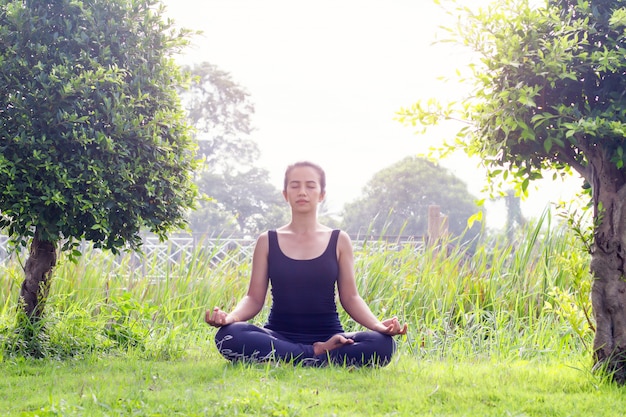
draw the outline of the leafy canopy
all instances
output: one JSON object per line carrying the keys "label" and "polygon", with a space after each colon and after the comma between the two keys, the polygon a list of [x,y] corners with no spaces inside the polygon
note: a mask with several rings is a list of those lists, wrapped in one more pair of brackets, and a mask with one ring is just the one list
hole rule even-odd
{"label": "leafy canopy", "polygon": [[197,183],[199,190],[206,193],[210,198],[206,201],[202,201],[199,208],[190,217],[190,223],[192,232],[215,236],[224,235],[249,236],[255,236],[264,231],[278,226],[287,223],[289,218],[287,206],[279,190],[268,181],[269,173],[264,169],[253,167],[244,172],[226,172],[222,174],[203,172]]}
{"label": "leafy canopy", "polygon": [[198,190],[205,198],[200,199],[197,210],[190,213],[189,220],[192,232],[211,236],[232,235],[256,235],[265,230],[286,222],[288,218],[287,207],[279,191],[269,181],[269,171],[254,166],[260,154],[257,143],[251,140],[249,135],[253,130],[251,118],[255,110],[247,91],[233,80],[230,74],[207,62],[189,67],[193,80],[189,89],[182,93],[183,102],[188,112],[190,122],[194,128],[199,150],[203,163],[196,179]]}
{"label": "leafy canopy", "polygon": [[343,227],[352,234],[396,235],[424,236],[428,230],[428,206],[438,204],[442,213],[448,216],[448,231],[458,236],[465,232],[469,219],[479,210],[467,189],[467,185],[445,169],[424,158],[408,157],[376,173],[364,188],[362,197],[353,202],[346,204],[343,215]]}
{"label": "leafy canopy", "polygon": [[510,173],[524,194],[530,181],[541,178],[546,169],[553,169],[563,176],[573,168],[589,180],[590,158],[605,158],[620,169],[624,166],[626,130],[626,13],[624,0],[549,0],[544,7],[532,7],[528,0],[501,0],[476,11],[460,6],[456,7],[458,27],[449,29],[452,39],[473,49],[479,59],[471,66],[473,86],[472,93],[463,101],[444,105],[433,99],[399,111],[399,120],[410,124],[427,126],[448,119],[462,120],[467,123],[459,132],[455,142],[447,145],[452,148],[462,148],[470,155],[477,155],[482,158],[492,180],[507,180]]}
{"label": "leafy canopy", "polygon": [[260,152],[256,143],[248,137],[253,130],[251,118],[255,110],[248,91],[233,80],[229,73],[207,62],[203,62],[187,68],[193,78],[189,89],[182,93],[183,104],[188,112],[188,117],[194,128],[196,138],[199,146],[198,151],[204,162],[204,169],[214,172],[223,172],[235,170],[244,170],[259,159]]}
{"label": "leafy canopy", "polygon": [[0,185],[0,224],[14,240],[26,245],[26,239],[37,234],[39,239],[54,242],[65,239],[65,250],[74,239],[87,239],[102,247],[115,250],[127,244],[136,248],[140,243],[139,230],[144,226],[164,239],[167,230],[184,226],[185,211],[194,203],[195,191],[190,174],[194,166],[194,147],[177,92],[187,79],[170,57],[186,45],[189,31],[173,29],[173,23],[161,18],[163,8],[157,0],[74,0],[26,1],[0,0]]}

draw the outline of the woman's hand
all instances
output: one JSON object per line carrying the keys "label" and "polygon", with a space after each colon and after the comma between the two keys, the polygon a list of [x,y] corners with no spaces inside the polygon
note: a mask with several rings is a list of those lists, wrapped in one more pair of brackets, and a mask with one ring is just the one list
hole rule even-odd
{"label": "woman's hand", "polygon": [[376,330],[381,333],[386,334],[392,336],[399,335],[403,335],[407,333],[408,326],[407,324],[401,325],[396,316],[392,318],[388,319],[382,321],[380,326]]}
{"label": "woman's hand", "polygon": [[235,316],[227,313],[215,306],[212,310],[207,310],[205,314],[205,321],[210,325],[214,327],[221,327],[232,323],[237,321]]}

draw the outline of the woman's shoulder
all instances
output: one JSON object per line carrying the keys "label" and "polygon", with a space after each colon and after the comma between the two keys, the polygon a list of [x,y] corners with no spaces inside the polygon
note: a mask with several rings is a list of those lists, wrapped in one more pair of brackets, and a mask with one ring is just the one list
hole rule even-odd
{"label": "woman's shoulder", "polygon": [[337,243],[339,247],[339,248],[344,247],[352,249],[352,241],[348,233],[340,229],[334,229],[336,230],[338,234]]}
{"label": "woman's shoulder", "polygon": [[269,235],[271,231],[265,231],[257,236],[256,241],[256,246],[268,247],[269,245]]}

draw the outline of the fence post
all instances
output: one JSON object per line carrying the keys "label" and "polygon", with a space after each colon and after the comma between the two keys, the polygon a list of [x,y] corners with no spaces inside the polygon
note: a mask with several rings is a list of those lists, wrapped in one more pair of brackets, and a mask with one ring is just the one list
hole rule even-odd
{"label": "fence post", "polygon": [[442,237],[448,233],[448,227],[447,216],[440,214],[440,206],[436,205],[430,205],[428,208],[428,243],[433,244],[440,240]]}

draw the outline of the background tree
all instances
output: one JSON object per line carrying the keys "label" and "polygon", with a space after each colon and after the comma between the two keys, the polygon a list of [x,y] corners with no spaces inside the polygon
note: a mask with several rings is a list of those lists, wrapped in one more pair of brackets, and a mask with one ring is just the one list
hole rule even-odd
{"label": "background tree", "polygon": [[504,228],[505,233],[509,240],[512,241],[517,230],[526,224],[526,220],[522,213],[520,196],[517,196],[515,190],[509,189],[503,193],[503,195],[494,199],[495,201],[500,200],[504,200],[506,211],[506,218]]}
{"label": "background tree", "polygon": [[211,196],[211,200],[204,202],[199,210],[191,215],[192,230],[197,233],[203,233],[211,236],[222,235],[256,236],[263,231],[284,224],[288,219],[288,213],[287,206],[279,190],[267,181],[268,173],[265,169],[252,168],[245,172],[232,174],[228,172],[221,174],[204,173],[198,181],[198,187]]}
{"label": "background tree", "polygon": [[[353,202],[346,204],[343,215],[343,229],[354,235],[362,235],[368,233],[377,236],[382,234],[395,236],[399,234],[422,237],[428,233],[428,205],[439,205],[443,214],[448,215],[448,231],[455,235],[461,235],[466,229],[468,219],[479,210],[465,184],[445,169],[423,158],[408,157],[376,173],[366,185],[360,198]],[[469,240],[479,232],[476,228],[465,235]]]}
{"label": "background tree", "polygon": [[230,74],[207,62],[189,68],[193,78],[191,88],[182,94],[190,119],[196,131],[196,137],[203,162],[203,168],[198,174],[196,181],[199,191],[207,197],[200,202],[197,210],[190,213],[190,223],[193,232],[211,236],[230,235],[255,235],[268,228],[286,222],[288,211],[279,190],[269,182],[269,171],[254,166],[260,155],[258,145],[248,137],[253,130],[251,118],[254,108],[248,92],[231,78]]}
{"label": "background tree", "polygon": [[155,0],[84,0],[26,1],[0,0],[0,194],[0,225],[18,245],[26,246],[30,241],[30,255],[25,264],[25,277],[20,294],[27,316],[37,320],[42,314],[59,245],[75,254],[76,242],[85,238],[96,246],[116,251],[123,248],[137,248],[141,244],[140,229],[145,227],[164,239],[169,230],[184,226],[185,211],[194,203],[195,191],[190,173],[193,167],[194,147],[176,90],[185,80],[171,58],[187,43],[188,31],[174,30],[172,24],[161,19],[163,9]]}
{"label": "background tree", "polygon": [[258,160],[260,152],[256,143],[249,139],[249,135],[253,131],[251,117],[254,113],[254,106],[247,91],[233,80],[230,74],[207,62],[203,62],[186,68],[191,73],[193,78],[190,88],[183,92],[183,99],[190,122],[195,127],[195,137],[198,142],[198,153],[203,159],[205,169],[214,172],[222,172],[234,170],[241,170],[251,166]]}
{"label": "background tree", "polygon": [[572,168],[584,178],[589,189],[594,212],[594,237],[590,249],[593,280],[592,303],[596,325],[594,355],[597,365],[604,364],[618,382],[626,382],[626,252],[626,170],[624,166],[626,138],[626,2],[622,0],[549,0],[543,8],[532,8],[526,0],[503,0],[476,12],[461,7],[458,27],[453,32],[461,43],[472,47],[481,60],[473,68],[474,89],[462,106],[442,106],[432,100],[427,104],[419,103],[400,112],[400,120],[428,125],[447,118],[467,120],[468,124],[459,133],[456,141],[468,154],[481,156],[492,180],[512,177],[524,193],[529,182],[541,177],[547,168],[565,175]]}
{"label": "background tree", "polygon": [[[328,204],[328,200],[324,199],[318,207],[318,218],[319,222],[327,226],[332,228],[337,229],[341,228],[341,221],[338,217],[336,212],[332,211]],[[285,220],[289,219],[288,215]],[[287,222],[285,221],[283,224]]]}

